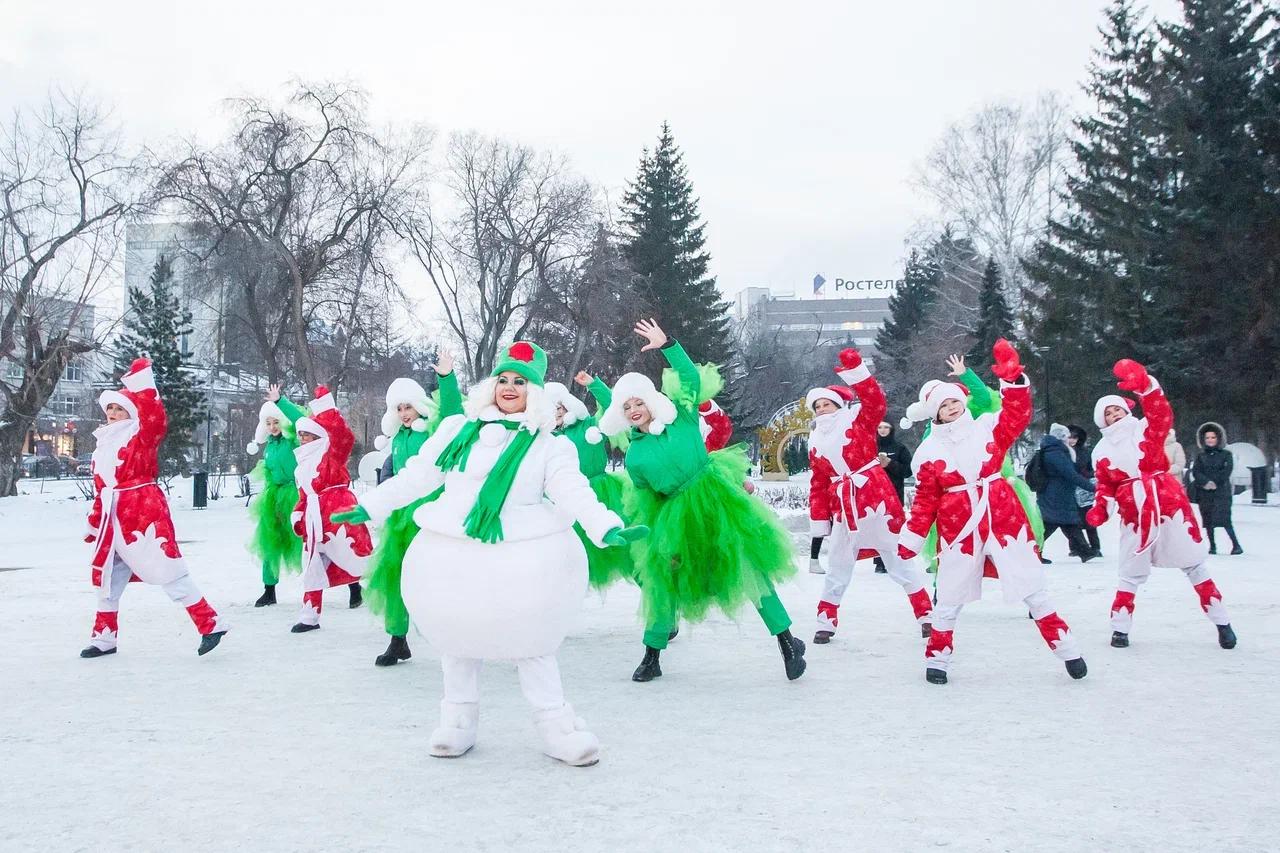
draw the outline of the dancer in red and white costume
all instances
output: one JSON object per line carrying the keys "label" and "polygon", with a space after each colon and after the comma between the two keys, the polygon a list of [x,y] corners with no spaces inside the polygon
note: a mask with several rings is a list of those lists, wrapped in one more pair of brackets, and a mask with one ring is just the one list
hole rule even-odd
{"label": "dancer in red and white costume", "polygon": [[1117,395],[1103,396],[1095,406],[1094,418],[1103,435],[1093,454],[1097,482],[1095,503],[1086,518],[1093,527],[1103,524],[1114,506],[1121,520],[1119,582],[1111,613],[1112,647],[1128,647],[1137,588],[1148,579],[1152,566],[1181,569],[1193,585],[1205,613],[1217,627],[1221,648],[1233,649],[1237,641],[1220,594],[1205,565],[1209,549],[1185,491],[1177,479],[1168,473],[1169,461],[1163,446],[1173,425],[1173,411],[1158,382],[1137,361],[1122,359],[1113,366],[1119,389],[1138,394],[1145,417],[1139,418],[1130,413],[1130,401]]}
{"label": "dancer in red and white costume", "polygon": [[890,576],[903,588],[924,636],[929,636],[932,604],[923,572],[911,560],[899,557],[897,541],[905,519],[901,502],[878,457],[877,427],[887,412],[887,402],[879,383],[872,377],[856,348],[842,350],[837,375],[856,392],[861,405],[846,407],[852,396],[848,389],[835,386],[811,389],[805,400],[816,416],[809,441],[811,470],[810,493],[811,536],[830,536],[829,567],[817,613],[816,644],[827,644],[837,631],[839,607],[850,581],[856,560],[880,555]]}
{"label": "dancer in red and white costume", "polygon": [[931,430],[914,455],[912,465],[917,481],[915,501],[899,546],[901,557],[911,558],[918,554],[932,525],[937,521],[939,560],[936,603],[932,616],[933,630],[926,648],[926,679],[932,683],[946,684],[956,622],[963,605],[980,599],[984,569],[989,565],[1001,581],[1006,601],[1024,601],[1050,650],[1063,662],[1072,678],[1084,678],[1087,670],[1070,630],[1051,605],[1031,526],[1014,489],[1000,473],[1005,454],[1030,422],[1032,411],[1031,387],[1015,350],[1007,341],[999,340],[993,350],[996,362],[991,371],[1000,379],[1001,411],[973,418],[966,405],[967,389],[955,383],[938,382],[921,395],[920,404],[933,422]]}
{"label": "dancer in red and white costume", "polygon": [[359,502],[351,489],[347,465],[356,438],[337,409],[332,393],[324,386],[318,386],[309,407],[311,415],[297,420],[294,426],[300,442],[295,451],[296,463],[295,476],[300,495],[293,516],[295,530],[303,539],[303,604],[299,622],[291,628],[294,634],[318,629],[324,591],[328,587],[346,585],[351,589],[350,608],[359,607],[362,601],[359,583],[373,549],[369,531],[364,524],[334,523],[330,516],[355,508]]}
{"label": "dancer in red and white costume", "polygon": [[708,400],[699,405],[698,410],[700,421],[700,429],[707,451],[714,452],[727,447],[733,433],[733,424],[726,412],[713,400]]}
{"label": "dancer in red and white costume", "polygon": [[105,390],[98,400],[108,422],[94,431],[96,446],[91,457],[95,494],[84,541],[96,544],[92,562],[92,584],[98,588],[98,607],[90,645],[79,653],[84,659],[116,653],[117,647],[119,601],[130,581],[158,584],[171,599],[185,607],[202,638],[197,652],[202,656],[217,646],[226,630],[216,612],[201,595],[182,558],[165,494],[155,482],[159,470],[158,449],[167,432],[167,416],[155,386],[151,362],[145,358],[136,359],[122,378],[123,391]]}

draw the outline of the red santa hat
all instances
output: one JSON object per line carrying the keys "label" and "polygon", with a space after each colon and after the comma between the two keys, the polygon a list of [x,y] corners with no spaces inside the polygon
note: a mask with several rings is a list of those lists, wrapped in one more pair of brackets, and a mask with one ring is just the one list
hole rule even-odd
{"label": "red santa hat", "polygon": [[923,385],[919,393],[918,400],[907,407],[905,415],[900,422],[900,427],[905,430],[910,428],[917,422],[935,419],[942,404],[951,399],[967,401],[969,390],[961,384],[936,380],[930,380]]}
{"label": "red santa hat", "polygon": [[1095,405],[1094,412],[1094,422],[1101,429],[1106,427],[1105,412],[1106,408],[1113,405],[1122,407],[1126,412],[1132,412],[1133,402],[1124,397],[1113,394],[1109,394],[1100,398]]}
{"label": "red santa hat", "polygon": [[811,411],[816,401],[824,399],[829,400],[839,407],[843,407],[856,400],[856,396],[852,389],[847,386],[839,385],[812,388],[806,395],[806,405]]}
{"label": "red santa hat", "polygon": [[121,378],[123,391],[109,389],[100,394],[98,403],[105,414],[108,405],[114,403],[125,409],[133,419],[139,417],[135,397],[144,391],[156,389],[154,374],[150,359],[141,356],[132,362],[129,369]]}

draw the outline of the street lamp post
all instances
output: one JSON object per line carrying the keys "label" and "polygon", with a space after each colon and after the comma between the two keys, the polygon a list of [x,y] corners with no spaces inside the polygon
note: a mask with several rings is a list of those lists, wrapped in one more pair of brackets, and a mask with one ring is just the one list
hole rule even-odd
{"label": "street lamp post", "polygon": [[1050,352],[1052,348],[1047,346],[1036,346],[1032,345],[1030,350],[1039,357],[1044,373],[1044,401],[1045,423],[1045,432],[1047,433],[1050,426],[1053,422],[1051,412],[1050,370],[1044,355]]}

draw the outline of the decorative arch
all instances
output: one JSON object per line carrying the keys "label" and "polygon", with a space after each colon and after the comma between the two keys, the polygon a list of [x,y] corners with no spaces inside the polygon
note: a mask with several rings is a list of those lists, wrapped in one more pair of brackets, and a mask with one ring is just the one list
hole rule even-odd
{"label": "decorative arch", "polygon": [[807,439],[812,425],[812,418],[802,398],[787,404],[778,410],[763,427],[758,430],[761,471],[762,478],[766,480],[786,480],[789,476],[783,461],[783,452],[792,439],[803,436]]}

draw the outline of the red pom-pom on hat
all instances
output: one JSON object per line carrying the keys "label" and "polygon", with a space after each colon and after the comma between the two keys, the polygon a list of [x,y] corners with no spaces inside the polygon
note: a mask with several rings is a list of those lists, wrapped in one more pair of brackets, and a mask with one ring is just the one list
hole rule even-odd
{"label": "red pom-pom on hat", "polygon": [[130,374],[136,373],[151,367],[152,361],[146,357],[140,357],[133,360],[127,372]]}
{"label": "red pom-pom on hat", "polygon": [[528,363],[533,361],[535,353],[532,346],[528,342],[520,341],[511,345],[507,352],[510,357],[519,361]]}
{"label": "red pom-pom on hat", "polygon": [[330,393],[329,389],[324,385],[319,385],[315,387],[314,396],[315,398],[319,398],[324,396]]}

